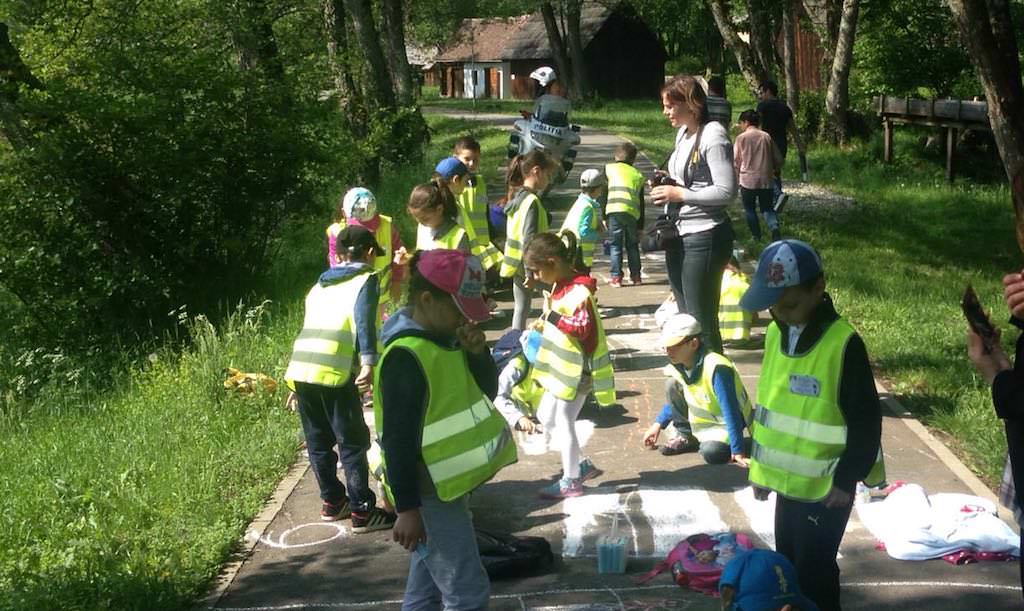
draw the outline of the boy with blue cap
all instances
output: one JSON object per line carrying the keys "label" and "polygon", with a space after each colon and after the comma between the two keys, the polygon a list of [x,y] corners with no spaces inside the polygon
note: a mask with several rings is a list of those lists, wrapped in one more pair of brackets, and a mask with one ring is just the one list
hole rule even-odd
{"label": "boy with blue cap", "polygon": [[726,565],[719,582],[723,611],[818,611],[818,606],[801,593],[795,569],[789,561],[779,553],[768,550],[756,549],[740,554]]}
{"label": "boy with blue cap", "polygon": [[873,485],[885,480],[880,448],[881,408],[864,342],[852,326],[837,313],[825,288],[825,277],[820,257],[809,244],[794,239],[773,242],[762,252],[749,290],[742,297],[740,304],[747,311],[770,309],[773,320],[766,332],[763,364],[758,384],[749,477],[758,500],[766,500],[770,491],[776,491],[775,524],[776,549],[792,562],[809,598],[824,611],[840,610],[839,569],[835,559],[850,515],[857,480]]}

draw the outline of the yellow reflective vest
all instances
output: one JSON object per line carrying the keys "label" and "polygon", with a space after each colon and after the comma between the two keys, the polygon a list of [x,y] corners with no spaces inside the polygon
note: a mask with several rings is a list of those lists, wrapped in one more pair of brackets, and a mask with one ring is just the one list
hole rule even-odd
{"label": "yellow reflective vest", "polygon": [[645,180],[642,174],[631,165],[623,162],[616,162],[606,165],[605,170],[608,181],[608,195],[606,209],[606,214],[619,213],[628,213],[639,221],[643,204],[642,194]]}
{"label": "yellow reflective vest", "polygon": [[[392,237],[392,218],[378,213],[379,222],[378,227],[374,233],[375,239],[384,252],[378,253],[373,262],[373,268],[378,274],[380,282],[380,297],[379,302],[382,307],[391,301],[390,292],[392,275],[391,271],[394,255]],[[327,230],[328,236],[336,237],[347,225],[346,220],[342,220],[329,226]]]}
{"label": "yellow reflective vest", "polygon": [[690,384],[676,367],[670,364],[663,368],[663,373],[679,384],[688,407],[688,418],[692,426],[693,433],[700,442],[716,441],[728,444],[730,440],[721,405],[713,387],[714,372],[719,367],[725,367],[732,371],[737,399],[744,425],[750,426],[752,410],[751,402],[742,383],[741,375],[729,358],[714,352],[707,352],[704,357],[700,379]]}
{"label": "yellow reflective vest", "polygon": [[515,276],[522,266],[523,251],[526,241],[530,236],[525,235],[526,221],[529,217],[532,210],[536,209],[537,219],[536,227],[538,233],[547,231],[549,227],[547,213],[536,194],[527,192],[514,210],[508,222],[504,256],[500,270],[501,277],[507,278]]}
{"label": "yellow reflective vest", "polygon": [[502,253],[490,242],[490,237],[488,219],[489,209],[486,184],[482,175],[473,175],[472,180],[467,181],[467,185],[457,200],[461,212],[462,219],[461,223],[467,231],[473,244],[472,252],[479,257],[485,270],[490,269],[502,261]]}
{"label": "yellow reflective vest", "polygon": [[723,273],[720,296],[719,323],[722,340],[744,340],[749,339],[754,313],[745,311],[740,306],[740,299],[749,287],[747,280],[741,273],[736,273],[727,268]]}
{"label": "yellow reflective vest", "polygon": [[[440,499],[447,502],[463,496],[490,479],[503,467],[517,461],[517,454],[511,431],[491,401],[478,386],[471,373],[465,352],[460,348],[445,348],[427,339],[407,335],[394,340],[388,344],[381,358],[381,366],[376,369],[374,384],[374,415],[376,431],[382,434],[387,416],[382,405],[380,372],[391,351],[401,348],[409,351],[418,361],[427,381],[426,410],[424,414],[421,442],[421,455]],[[386,472],[387,452],[382,457]],[[393,498],[389,488],[388,496]]]}
{"label": "yellow reflective vest", "polygon": [[[758,384],[757,406],[752,427],[753,444],[749,476],[751,482],[795,500],[814,502],[823,499],[831,490],[836,467],[846,447],[847,427],[839,405],[840,383],[846,346],[855,331],[849,323],[840,318],[830,324],[815,346],[807,354],[791,356],[782,352],[781,333],[777,323],[770,324],[766,333],[765,356]],[[872,475],[884,481],[884,466],[880,450]],[[874,479],[869,476],[864,483],[870,483]]]}
{"label": "yellow reflective vest", "polygon": [[[599,232],[600,220],[600,206],[596,201],[585,194],[581,193],[576,200],[567,215],[561,227],[561,231],[571,231],[576,237],[582,261],[585,266],[592,267],[596,240]],[[588,240],[581,236],[581,225],[583,221],[584,213],[588,210],[592,211],[588,226],[589,230]]]}
{"label": "yellow reflective vest", "polygon": [[548,312],[553,311],[562,316],[572,316],[579,306],[587,302],[594,312],[597,335],[597,345],[589,363],[589,370],[592,377],[594,395],[600,406],[613,406],[616,401],[613,370],[605,335],[596,304],[589,290],[584,285],[576,285],[557,300],[552,300],[549,294],[545,295],[546,310],[540,319],[543,323],[541,344],[533,368],[533,378],[546,392],[564,400],[571,400],[575,398],[586,367],[586,359],[582,347],[577,339],[565,333],[547,319]]}
{"label": "yellow reflective vest", "polygon": [[519,354],[510,361],[509,365],[519,372],[520,381],[512,388],[511,397],[526,414],[535,414],[544,392],[543,388],[539,386],[533,376],[533,369],[523,354]]}
{"label": "yellow reflective vest", "polygon": [[[436,238],[434,236],[434,230],[423,225],[418,225],[416,248],[418,250],[448,249],[453,250],[460,250],[460,246],[469,245],[469,238],[465,229],[461,226],[452,222],[447,231]],[[462,250],[466,250],[463,246]]]}
{"label": "yellow reflective vest", "polygon": [[349,380],[354,365],[356,334],[354,310],[357,298],[362,288],[374,272],[368,267],[364,273],[359,273],[336,284],[324,286],[317,283],[306,296],[303,328],[294,343],[292,356],[284,377],[290,388],[294,388],[294,382],[300,382],[335,387],[345,385]]}

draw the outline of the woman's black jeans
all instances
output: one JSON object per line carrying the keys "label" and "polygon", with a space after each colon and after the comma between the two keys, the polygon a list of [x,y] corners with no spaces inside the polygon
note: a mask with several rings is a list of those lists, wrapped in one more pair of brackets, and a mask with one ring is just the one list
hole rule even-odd
{"label": "woman's black jeans", "polygon": [[709,230],[681,236],[677,243],[666,250],[666,266],[670,284],[680,312],[689,313],[702,324],[702,343],[708,350],[721,353],[722,343],[718,319],[722,274],[732,254],[734,234],[731,222],[727,220]]}

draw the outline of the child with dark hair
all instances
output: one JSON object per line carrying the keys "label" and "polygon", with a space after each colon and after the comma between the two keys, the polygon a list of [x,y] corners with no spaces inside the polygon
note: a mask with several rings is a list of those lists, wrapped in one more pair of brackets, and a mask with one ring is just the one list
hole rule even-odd
{"label": "child with dark hair", "polygon": [[559,164],[549,155],[537,148],[525,154],[514,157],[509,164],[507,177],[508,199],[504,209],[508,221],[504,255],[500,270],[501,277],[513,279],[514,306],[512,328],[524,330],[534,292],[528,280],[522,263],[524,246],[532,235],[548,230],[551,220],[550,215],[541,202],[540,196],[545,192]]}
{"label": "child with dark hair", "polygon": [[517,459],[511,432],[491,401],[496,392],[497,374],[482,331],[475,325],[490,317],[482,295],[485,274],[477,258],[459,251],[438,249],[418,252],[411,259],[408,305],[388,320],[382,332],[384,348],[374,385],[374,415],[385,466],[387,489],[399,514],[393,532],[394,540],[412,552],[403,608],[486,609],[489,595],[489,581],[480,559],[473,522],[468,503],[470,493]]}
{"label": "child with dark hair", "polygon": [[[297,400],[297,408],[305,435],[308,457],[319,487],[322,501],[321,519],[331,521],[351,517],[354,532],[359,533],[390,528],[396,517],[376,507],[376,498],[370,487],[366,452],[370,446],[369,431],[364,420],[359,392],[369,390],[378,355],[376,331],[379,283],[371,262],[381,248],[369,231],[361,227],[346,227],[337,235],[337,251],[343,263],[323,273],[306,297],[303,328],[296,339],[285,377]],[[332,448],[338,446],[348,490],[337,477],[338,456]],[[358,354],[359,374],[353,378],[352,371]]]}
{"label": "child with dark hair", "polygon": [[753,110],[745,110],[740,115],[738,124],[741,131],[734,143],[734,165],[738,179],[742,203],[745,210],[747,223],[753,237],[757,240],[761,239],[761,231],[757,213],[758,208],[764,216],[766,224],[771,232],[773,242],[781,239],[778,217],[774,209],[773,194],[773,183],[775,175],[781,170],[783,159],[779,150],[768,133],[760,129],[760,114]]}
{"label": "child with dark hair", "polygon": [[463,136],[458,139],[453,147],[453,158],[465,165],[468,174],[464,177],[465,187],[457,197],[457,202],[462,212],[464,224],[471,232],[474,245],[473,252],[480,258],[485,270],[490,270],[500,264],[502,255],[492,243],[488,219],[489,206],[487,196],[487,188],[483,175],[477,172],[481,151],[480,143],[471,136]]}
{"label": "child with dark hair", "polygon": [[418,222],[416,250],[448,249],[458,250],[469,254],[471,249],[469,234],[458,222],[460,212],[448,182],[440,176],[435,176],[430,182],[419,184],[411,192],[407,205],[408,213]]}
{"label": "child with dark hair", "polygon": [[544,313],[534,324],[534,332],[540,332],[540,345],[534,364],[533,378],[545,391],[537,412],[546,432],[556,431],[561,448],[563,473],[560,479],[539,492],[542,498],[558,499],[583,495],[582,482],[602,474],[589,459],[583,459],[575,428],[575,421],[591,388],[600,406],[614,405],[616,399],[613,372],[605,335],[594,299],[597,281],[573,266],[577,248],[574,234],[570,232],[555,233],[547,232],[534,235],[526,245],[525,264],[530,274],[552,288]]}

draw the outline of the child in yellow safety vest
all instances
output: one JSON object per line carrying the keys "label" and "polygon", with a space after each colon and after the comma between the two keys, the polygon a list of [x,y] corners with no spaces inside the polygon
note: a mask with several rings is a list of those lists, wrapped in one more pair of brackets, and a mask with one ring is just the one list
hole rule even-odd
{"label": "child in yellow safety vest", "polygon": [[382,334],[384,346],[374,385],[374,417],[382,451],[387,490],[399,515],[393,531],[394,540],[412,553],[403,608],[487,609],[489,582],[480,560],[472,517],[468,507],[470,493],[517,459],[512,433],[492,403],[498,378],[483,332],[474,324],[488,319],[488,309],[482,297],[484,270],[475,256],[452,250],[417,251],[411,260],[407,306],[386,321]]}
{"label": "child in yellow safety vest", "polygon": [[749,287],[747,279],[740,269],[737,259],[733,257],[726,266],[722,276],[721,293],[718,317],[722,340],[726,342],[742,342],[749,339],[754,313],[743,310],[740,306],[740,299]]}
{"label": "child in yellow safety vest", "polygon": [[373,266],[381,278],[381,307],[393,304],[399,300],[404,276],[404,265],[395,262],[396,258],[401,259],[406,252],[397,228],[391,217],[380,214],[377,210],[377,202],[374,194],[364,187],[355,187],[348,190],[339,202],[334,223],[327,228],[329,265],[333,267],[341,264],[342,260],[336,251],[336,238],[339,232],[347,226],[357,226],[365,228],[372,233],[381,249],[374,258]]}
{"label": "child in yellow safety vest", "polygon": [[541,318],[534,323],[532,333],[540,333],[540,345],[533,367],[533,378],[545,391],[537,414],[547,434],[554,433],[556,443],[561,445],[563,474],[560,479],[539,492],[542,498],[557,499],[583,495],[582,481],[599,476],[602,472],[589,460],[583,458],[575,427],[577,417],[591,388],[600,406],[612,406],[616,400],[612,367],[604,331],[594,299],[597,281],[573,267],[576,250],[575,234],[568,232],[560,234],[546,232],[533,236],[527,244],[524,257],[527,271],[541,281],[552,286],[551,292],[545,294],[545,307]]}
{"label": "child in yellow safety vest", "polygon": [[757,410],[754,418],[749,478],[759,501],[767,499],[770,491],[776,491],[775,522],[776,549],[794,563],[805,594],[823,610],[840,610],[839,568],[835,559],[849,519],[858,480],[868,485],[880,485],[886,480],[881,447],[881,408],[865,344],[854,328],[837,313],[825,288],[825,277],[820,257],[809,244],[793,239],[773,242],[762,252],[750,286],[740,303],[748,311],[771,310],[773,321],[766,330],[763,362],[757,389]]}
{"label": "child in yellow safety vest", "polygon": [[410,195],[407,206],[408,213],[418,222],[416,250],[448,249],[461,251],[469,254],[471,245],[469,235],[458,222],[459,210],[454,198],[444,179],[436,177],[429,182],[416,185]]}
{"label": "child in yellow safety vest", "polygon": [[[293,393],[288,403],[296,403],[305,436],[308,456],[319,487],[322,501],[321,519],[331,521],[351,517],[354,532],[358,533],[390,528],[396,517],[376,507],[376,498],[369,486],[367,456],[370,445],[370,435],[363,416],[359,391],[368,390],[378,356],[377,327],[378,276],[370,263],[380,247],[370,232],[361,227],[346,227],[337,235],[337,250],[344,264],[324,272],[306,297],[303,328],[295,341],[285,378]],[[338,456],[332,448],[338,447],[347,485],[343,485],[337,477]]]}
{"label": "child in yellow safety vest", "polygon": [[540,432],[535,415],[544,391],[533,378],[531,358],[535,358],[535,350],[533,355],[528,354],[529,348],[525,345],[529,335],[513,328],[505,333],[496,343],[492,351],[492,355],[499,371],[497,394],[494,401],[496,407],[505,418],[510,427],[527,433]]}
{"label": "child in yellow safety vest", "polygon": [[602,219],[600,199],[603,194],[607,182],[603,173],[596,169],[591,168],[583,171],[580,177],[580,183],[581,191],[562,224],[561,231],[570,231],[575,235],[579,246],[577,250],[578,260],[576,264],[577,269],[589,273],[593,264],[594,250],[604,224]]}
{"label": "child in yellow safety vest", "polygon": [[528,153],[514,157],[509,164],[507,176],[508,196],[504,211],[508,219],[504,255],[500,270],[501,278],[513,278],[513,292],[514,304],[512,328],[525,329],[535,289],[528,280],[522,261],[525,244],[534,234],[547,231],[551,220],[550,215],[541,202],[540,195],[545,192],[558,165],[556,161],[544,151],[535,148]]}
{"label": "child in yellow safety vest", "polygon": [[624,252],[627,260],[632,284],[642,284],[638,232],[644,221],[644,192],[645,179],[641,173],[633,167],[638,150],[632,143],[624,142],[616,147],[614,155],[615,162],[607,165],[605,171],[608,181],[608,195],[605,212],[610,235],[611,285],[620,288],[623,276],[622,268]]}
{"label": "child in yellow safety vest", "polygon": [[645,434],[643,441],[646,447],[655,447],[661,431],[672,421],[677,435],[660,450],[663,455],[674,455],[697,450],[708,464],[734,463],[746,467],[748,453],[742,431],[749,426],[752,411],[751,403],[735,365],[726,357],[718,353],[709,351],[701,344],[701,324],[689,314],[677,313],[667,319],[661,330],[661,342],[671,363],[665,367],[667,401],[656,421]]}
{"label": "child in yellow safety vest", "polygon": [[468,171],[464,181],[466,186],[457,197],[457,203],[461,209],[464,226],[471,230],[474,246],[473,252],[479,257],[485,270],[491,270],[501,263],[502,255],[492,243],[489,226],[489,208],[487,189],[484,176],[477,172],[481,151],[480,143],[471,136],[462,136],[453,145],[453,157],[465,165]]}

